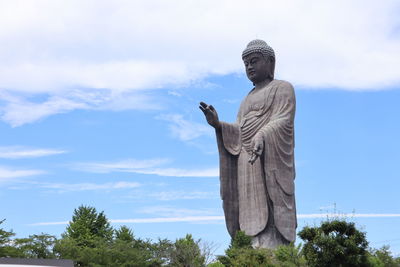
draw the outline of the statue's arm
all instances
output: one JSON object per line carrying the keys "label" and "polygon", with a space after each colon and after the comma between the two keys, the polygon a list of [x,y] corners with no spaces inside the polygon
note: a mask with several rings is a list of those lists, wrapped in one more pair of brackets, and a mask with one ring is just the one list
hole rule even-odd
{"label": "statue's arm", "polygon": [[235,123],[229,123],[221,121],[220,124],[221,125],[220,130],[216,130],[217,138],[218,140],[219,138],[219,143],[224,146],[223,147],[219,147],[224,149],[228,152],[233,155],[237,155],[240,153],[241,147],[241,134],[239,124]]}
{"label": "statue's arm", "polygon": [[232,155],[236,156],[240,153],[242,145],[241,136],[241,131],[240,122],[242,117],[243,107],[245,103],[245,100],[243,100],[240,106],[236,121],[237,122],[231,123],[229,123],[221,121],[220,123],[221,127],[220,126],[220,131],[217,131],[217,139],[220,138],[220,139],[219,143],[223,145],[222,148],[226,150]]}
{"label": "statue's arm", "polygon": [[219,150],[223,149],[227,150],[230,154],[234,155],[238,155],[240,151],[241,146],[240,133],[240,128],[238,123],[230,123],[224,122],[219,120],[217,112],[214,107],[203,102],[200,102],[199,108],[201,109],[204,114],[209,125],[211,125],[216,131],[216,133]]}

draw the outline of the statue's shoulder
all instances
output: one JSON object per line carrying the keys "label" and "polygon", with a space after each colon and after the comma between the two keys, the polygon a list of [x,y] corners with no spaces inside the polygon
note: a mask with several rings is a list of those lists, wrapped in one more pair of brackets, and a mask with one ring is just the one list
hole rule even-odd
{"label": "statue's shoulder", "polygon": [[293,85],[289,82],[284,80],[274,80],[275,84],[278,88],[277,89],[277,93],[287,95],[294,95],[294,89]]}
{"label": "statue's shoulder", "polygon": [[284,80],[273,80],[276,86],[278,86],[280,88],[284,88],[293,89],[293,85],[289,82]]}

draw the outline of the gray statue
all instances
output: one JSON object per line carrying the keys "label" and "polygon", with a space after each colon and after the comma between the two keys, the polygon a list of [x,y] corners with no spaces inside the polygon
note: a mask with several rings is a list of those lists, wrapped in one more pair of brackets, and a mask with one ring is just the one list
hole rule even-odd
{"label": "gray statue", "polygon": [[253,247],[273,248],[282,244],[287,244],[295,240],[297,223],[296,214],[294,184],[295,173],[294,152],[294,132],[295,98],[294,90],[291,84],[285,81],[274,79],[275,57],[273,49],[261,40],[253,40],[247,46],[242,55],[247,76],[253,83],[254,87],[244,99],[241,104],[235,123],[220,122],[216,111],[212,105],[201,102],[200,106],[209,124],[215,128],[217,139],[220,161],[220,172],[221,194],[226,223],[229,234],[233,237],[238,230],[244,231],[247,235],[252,236],[252,243]]}

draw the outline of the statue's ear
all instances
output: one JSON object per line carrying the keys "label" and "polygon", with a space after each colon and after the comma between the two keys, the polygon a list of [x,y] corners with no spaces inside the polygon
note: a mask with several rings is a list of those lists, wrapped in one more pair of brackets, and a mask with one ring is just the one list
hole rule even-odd
{"label": "statue's ear", "polygon": [[269,59],[272,64],[275,65],[275,57],[271,56],[270,55]]}
{"label": "statue's ear", "polygon": [[268,74],[269,78],[274,79],[275,62],[275,58],[271,56],[269,58],[270,67],[269,72]]}

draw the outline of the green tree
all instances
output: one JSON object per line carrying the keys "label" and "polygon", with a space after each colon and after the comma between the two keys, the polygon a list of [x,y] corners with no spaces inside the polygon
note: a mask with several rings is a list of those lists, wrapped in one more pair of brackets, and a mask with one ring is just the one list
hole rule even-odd
{"label": "green tree", "polygon": [[383,246],[382,248],[378,249],[371,249],[369,259],[371,266],[376,267],[396,267],[400,266],[400,259],[398,256],[397,258],[393,257],[389,249],[389,246]]}
{"label": "green tree", "polygon": [[73,214],[72,219],[66,229],[66,231],[62,236],[71,238],[75,240],[80,244],[87,246],[91,246],[87,242],[95,238],[100,238],[110,242],[113,236],[113,229],[110,224],[103,211],[98,213],[94,207],[84,206],[83,205],[75,209]]}
{"label": "green tree", "polygon": [[124,225],[125,226],[121,226],[119,229],[115,230],[115,237],[118,241],[119,240],[127,242],[132,242],[135,240],[134,237],[133,231],[126,226]]}
{"label": "green tree", "polygon": [[309,265],[314,266],[368,266],[368,255],[367,250],[368,244],[365,233],[358,230],[353,223],[335,219],[337,220],[322,222],[319,227],[305,227],[298,233],[299,237],[305,241],[303,251]]}
{"label": "green tree", "polygon": [[78,242],[74,239],[70,238],[63,238],[56,243],[55,250],[59,254],[59,258],[70,259],[74,261],[76,265],[75,266],[87,267],[88,266],[115,266],[113,265],[106,265],[110,262],[112,262],[108,253],[109,247],[107,243],[104,239],[98,238],[93,238],[90,243],[90,246],[85,246]]}
{"label": "green tree", "polygon": [[166,265],[167,267],[171,260],[171,256],[172,252],[174,249],[174,243],[167,239],[158,239],[158,242],[154,243],[150,243],[149,247],[152,254],[152,258],[154,262],[154,266],[163,266]]}
{"label": "green tree", "polygon": [[242,231],[238,231],[233,239],[231,239],[231,243],[228,249],[241,249],[252,248],[252,237],[247,235]]}
{"label": "green tree", "polygon": [[143,240],[135,238],[132,230],[125,226],[121,226],[120,228],[115,231],[115,237],[108,250],[109,258],[111,260],[107,266],[128,266],[126,267],[142,266],[146,267],[147,266],[160,266],[165,262],[162,260],[154,257],[153,248],[152,243],[148,240]]}
{"label": "green tree", "polygon": [[[13,245],[12,239],[11,238],[16,235],[15,234],[12,230],[8,231],[3,229],[4,228],[0,228],[0,257],[18,257],[20,253],[19,252]],[[6,220],[4,219],[0,221],[0,225]]]}
{"label": "green tree", "polygon": [[289,245],[282,245],[277,247],[274,251],[275,258],[278,263],[279,266],[284,267],[292,267],[307,266],[307,262],[302,252],[302,246],[300,243],[297,247],[292,243]]}
{"label": "green tree", "polygon": [[18,249],[19,253],[19,257],[26,258],[40,258],[44,259],[49,258],[55,258],[55,254],[53,252],[53,248],[56,242],[56,238],[57,237],[43,233],[39,235],[32,235],[27,238],[18,238],[13,241],[14,246]]}
{"label": "green tree", "polygon": [[217,261],[215,261],[213,262],[208,264],[207,267],[224,267],[224,266],[221,262]]}
{"label": "green tree", "polygon": [[169,266],[178,267],[200,267],[205,266],[205,258],[202,254],[199,245],[200,240],[195,241],[191,234],[186,234],[185,238],[177,239],[174,244],[170,257],[170,262]]}
{"label": "green tree", "polygon": [[98,213],[94,207],[81,206],[74,210],[73,217],[61,239],[57,241],[54,250],[60,258],[72,259],[76,262],[76,266],[80,266],[84,267],[89,266],[93,267],[102,266],[137,267],[156,267],[165,262],[154,257],[153,247],[151,242],[135,238],[132,230],[125,226],[122,226],[118,229],[114,231],[103,212]]}
{"label": "green tree", "polygon": [[225,251],[226,255],[217,257],[218,261],[225,266],[230,267],[264,267],[273,266],[274,256],[271,250],[267,249],[254,249],[251,244],[252,238],[241,231],[238,231],[233,239],[231,239],[231,243],[227,250]]}
{"label": "green tree", "polygon": [[106,252],[112,242],[114,231],[103,212],[98,213],[94,207],[84,206],[83,205],[74,210],[73,216],[61,238],[54,247],[54,250],[60,258],[71,259],[77,262],[77,266],[96,266],[97,263],[101,266],[106,266],[108,265],[100,265],[106,262],[108,255]]}

